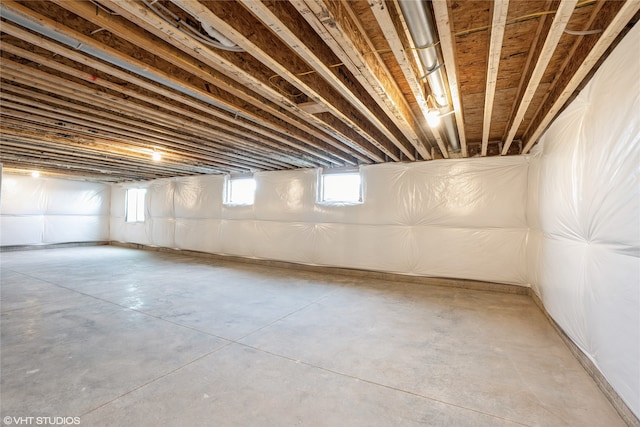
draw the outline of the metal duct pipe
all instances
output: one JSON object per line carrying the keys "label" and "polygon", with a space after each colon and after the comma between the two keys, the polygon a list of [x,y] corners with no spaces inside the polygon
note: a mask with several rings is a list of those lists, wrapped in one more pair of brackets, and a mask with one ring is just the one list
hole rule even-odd
{"label": "metal duct pipe", "polygon": [[48,27],[37,19],[10,8],[5,4],[0,1],[0,17],[45,36],[74,49],[83,52],[141,76],[186,95],[197,99],[215,107],[232,113],[239,117],[251,120],[243,115],[190,88],[165,80],[162,75],[148,69],[142,68],[110,55],[106,49],[95,48],[91,46],[86,45],[80,40],[57,31]]}
{"label": "metal duct pipe", "polygon": [[[399,0],[400,7],[415,45],[418,49],[418,55],[427,74],[424,76],[431,90],[432,95],[441,113],[448,113],[451,109],[447,93],[446,78],[439,52],[434,45],[437,40],[431,12],[422,0]],[[454,152],[460,152],[460,146],[454,117],[450,114],[440,118],[445,138],[451,146]]]}

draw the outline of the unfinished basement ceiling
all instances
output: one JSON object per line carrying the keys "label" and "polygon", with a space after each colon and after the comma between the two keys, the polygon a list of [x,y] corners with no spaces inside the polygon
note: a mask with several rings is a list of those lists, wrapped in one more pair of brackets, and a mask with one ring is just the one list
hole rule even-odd
{"label": "unfinished basement ceiling", "polygon": [[[562,108],[588,78],[614,43],[636,22],[640,2],[595,0],[527,1],[488,1],[438,0],[423,2],[388,0],[339,2],[324,0],[263,1],[251,0],[225,1],[150,0],[138,1],[1,1],[1,161],[6,169],[32,170],[105,181],[123,181],[198,174],[232,173],[314,167],[338,167],[396,161],[436,160],[441,158],[526,154]],[[429,110],[437,110],[442,124],[432,129],[426,121]],[[154,151],[163,157],[158,163],[150,160]],[[433,80],[443,80],[444,88],[433,87]],[[423,24],[431,22],[432,34]]]}

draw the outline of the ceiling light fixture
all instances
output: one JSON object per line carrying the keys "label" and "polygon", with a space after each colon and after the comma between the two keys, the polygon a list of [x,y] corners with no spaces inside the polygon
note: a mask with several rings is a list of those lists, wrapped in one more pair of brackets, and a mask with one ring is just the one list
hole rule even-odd
{"label": "ceiling light fixture", "polygon": [[427,113],[426,118],[428,124],[431,128],[435,128],[439,126],[441,121],[441,116],[438,110],[434,109],[429,109]]}
{"label": "ceiling light fixture", "polygon": [[[441,114],[433,97],[430,93],[427,97],[427,112],[426,117],[427,123],[431,128],[435,128],[439,126],[441,121]],[[431,108],[429,105],[431,102]]]}
{"label": "ceiling light fixture", "polygon": [[155,151],[152,154],[152,160],[156,162],[158,162],[162,159],[162,155],[159,152]]}
{"label": "ceiling light fixture", "polygon": [[429,108],[426,115],[427,124],[432,128],[435,128],[439,126],[442,118],[450,115],[455,113],[455,109],[442,114],[440,109],[434,108]]}
{"label": "ceiling light fixture", "polygon": [[40,172],[38,171],[33,171],[32,170],[31,175],[34,178],[38,178],[40,176]]}

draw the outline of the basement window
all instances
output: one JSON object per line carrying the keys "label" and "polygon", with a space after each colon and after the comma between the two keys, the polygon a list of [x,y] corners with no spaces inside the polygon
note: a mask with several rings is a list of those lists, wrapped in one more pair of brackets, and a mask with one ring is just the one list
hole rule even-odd
{"label": "basement window", "polygon": [[126,222],[145,222],[145,203],[146,189],[131,189],[127,189],[126,194],[126,209],[125,218]]}
{"label": "basement window", "polygon": [[254,202],[256,183],[254,177],[244,176],[239,177],[229,177],[226,181],[226,196],[225,204],[230,205],[252,205]]}
{"label": "basement window", "polygon": [[359,170],[332,170],[324,170],[320,173],[318,197],[318,203],[331,204],[358,204],[363,202],[362,191],[362,182]]}

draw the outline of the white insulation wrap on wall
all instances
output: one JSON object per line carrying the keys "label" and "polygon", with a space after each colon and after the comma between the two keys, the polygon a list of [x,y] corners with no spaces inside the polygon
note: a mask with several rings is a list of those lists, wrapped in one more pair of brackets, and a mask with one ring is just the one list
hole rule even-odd
{"label": "white insulation wrap on wall", "polygon": [[636,25],[603,64],[586,87],[546,132],[530,169],[531,194],[529,200],[530,224],[532,228],[529,251],[530,278],[533,287],[540,295],[547,310],[570,337],[592,360],[635,414],[640,417],[640,65],[637,54],[640,43],[640,25]]}
{"label": "white insulation wrap on wall", "polygon": [[42,177],[36,178],[20,175],[3,174],[2,180],[0,214],[0,246],[25,245],[96,241],[105,241],[109,239],[109,215],[110,185]]}
{"label": "white insulation wrap on wall", "polygon": [[137,185],[147,188],[147,219],[144,224],[124,223],[125,185],[114,185],[112,205],[112,239],[116,240],[224,254],[320,265],[376,270],[406,274],[473,279],[526,285],[526,245],[528,229],[525,215],[528,162],[522,157],[448,160],[433,162],[384,164],[361,167],[364,186],[364,203],[344,206],[316,203],[318,170],[302,170],[256,173],[255,177],[257,185],[255,203],[249,206],[229,206],[223,204],[224,176],[207,176],[158,180]]}

